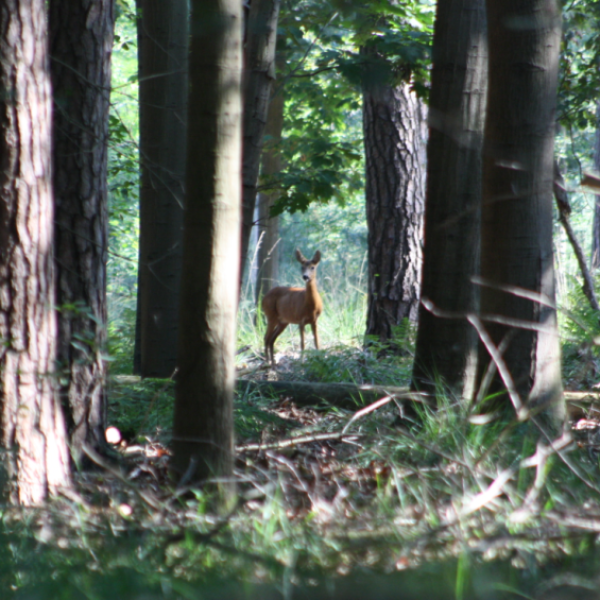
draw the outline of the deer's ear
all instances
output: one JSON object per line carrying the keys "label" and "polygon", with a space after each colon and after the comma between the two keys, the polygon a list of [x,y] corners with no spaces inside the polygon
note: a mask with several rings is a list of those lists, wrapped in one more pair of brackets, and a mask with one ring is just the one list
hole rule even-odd
{"label": "deer's ear", "polygon": [[315,264],[315,265],[318,264],[321,258],[321,254],[320,251],[317,250],[311,262]]}
{"label": "deer's ear", "polygon": [[304,257],[299,249],[296,249],[296,253],[295,253],[297,261],[301,263],[302,263],[306,262],[306,258]]}

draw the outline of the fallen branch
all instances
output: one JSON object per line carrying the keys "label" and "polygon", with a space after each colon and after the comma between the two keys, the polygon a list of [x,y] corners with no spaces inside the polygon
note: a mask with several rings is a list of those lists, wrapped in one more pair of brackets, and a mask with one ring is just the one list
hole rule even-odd
{"label": "fallen branch", "polygon": [[302,436],[266,443],[253,443],[236,446],[236,452],[259,451],[273,449],[280,449],[292,447],[308,443],[323,441],[343,441],[347,439],[355,439],[360,436],[356,434],[346,434],[342,433],[324,433]]}
{"label": "fallen branch", "polygon": [[263,396],[269,395],[290,397],[298,406],[311,406],[328,405],[340,408],[355,409],[361,406],[375,402],[384,397],[392,397],[399,400],[406,400],[423,404],[431,404],[431,395],[410,391],[404,387],[369,385],[361,385],[341,383],[321,383],[286,381],[265,381],[237,380],[237,393],[245,394],[256,392]]}

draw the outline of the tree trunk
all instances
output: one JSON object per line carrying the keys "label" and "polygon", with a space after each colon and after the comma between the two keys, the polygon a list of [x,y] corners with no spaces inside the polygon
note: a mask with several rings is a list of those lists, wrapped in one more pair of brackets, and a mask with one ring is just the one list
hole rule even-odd
{"label": "tree trunk", "polygon": [[369,280],[368,309],[366,334],[373,336],[393,349],[395,329],[405,319],[417,321],[422,251],[425,156],[425,110],[421,101],[411,91],[408,83],[403,82],[394,87],[384,83],[363,85],[363,122],[366,168],[366,207],[368,228]]}
{"label": "tree trunk", "polygon": [[[504,353],[504,362],[522,402],[544,409],[546,417],[554,424],[560,424],[564,418],[565,406],[562,392],[560,348],[556,320],[552,232],[554,128],[560,40],[560,9],[556,0],[507,0],[500,2],[489,0],[487,4],[489,25],[489,99],[484,141],[481,273],[484,284],[481,291],[481,313],[505,319],[520,319],[526,324],[521,328],[511,328],[508,324],[488,323],[486,327],[496,348],[504,339],[508,346]],[[492,390],[507,389],[511,382],[498,377]]]}
{"label": "tree trunk", "polygon": [[272,83],[275,78],[275,49],[280,0],[251,0],[246,30],[246,38],[244,80],[243,154],[242,179],[242,231],[240,280],[246,266],[248,249],[254,214],[263,136],[267,119],[267,114],[271,97]]}
{"label": "tree trunk", "polygon": [[97,449],[104,443],[106,400],[104,387],[106,370],[103,358],[106,342],[106,262],[108,217],[107,212],[107,157],[110,66],[114,26],[114,0],[76,1],[51,0],[49,7],[51,70],[54,99],[53,128],[55,216],[56,303],[59,308],[58,323],[59,340],[58,359],[65,383],[61,387],[62,403],[66,411],[72,457],[79,464],[84,442]]}
{"label": "tree trunk", "polygon": [[170,377],[177,366],[177,342],[179,294],[181,276],[182,226],[186,149],[188,3],[184,0],[159,1],[155,0],[137,0],[138,25],[140,151],[141,170],[140,189],[140,254],[138,283],[139,331],[137,335],[139,357],[136,366],[143,377]]}
{"label": "tree trunk", "polygon": [[[241,206],[239,176],[241,165],[241,3],[237,0],[192,0],[189,109],[188,120],[188,164],[195,166],[187,172],[178,360],[179,370],[176,379],[176,397],[174,419],[172,472],[183,482],[198,482],[211,477],[230,477],[233,469],[233,399],[235,372],[234,364],[237,302],[239,289],[240,223]],[[224,482],[221,489],[227,497],[233,489]]]}
{"label": "tree trunk", "polygon": [[[258,230],[259,245],[257,253],[257,263],[258,269],[256,291],[256,303],[260,304],[260,299],[273,287],[277,286],[279,258],[279,217],[270,217],[270,210],[279,195],[276,190],[259,193]],[[262,173],[265,177],[281,172],[282,166],[279,147],[283,128],[284,104],[283,88],[279,87],[270,102],[265,133],[266,139],[262,157]]]}
{"label": "tree trunk", "polygon": [[0,13],[0,89],[4,90],[0,98],[0,254],[0,356],[0,443],[2,447],[2,500],[27,505],[37,504],[69,483],[69,456],[64,418],[55,389],[56,317],[54,309],[53,234],[54,224],[51,165],[51,106],[46,4],[43,0],[4,0]]}
{"label": "tree trunk", "polygon": [[[600,267],[600,195],[595,195],[595,204],[592,234],[592,250],[591,267],[593,271]],[[594,152],[594,169],[596,174],[600,173],[600,100],[597,105],[596,116],[596,126]]]}
{"label": "tree trunk", "polygon": [[412,385],[418,389],[433,391],[440,380],[459,397],[471,398],[475,385],[477,358],[477,335],[466,319],[466,313],[477,310],[477,291],[471,280],[478,271],[481,182],[481,155],[487,83],[486,22],[484,0],[439,0],[434,31],[432,76],[429,111],[429,138],[427,152],[427,190],[425,206],[425,240],[421,297],[442,310],[463,313],[464,318],[452,319],[437,317],[422,305],[420,309]]}

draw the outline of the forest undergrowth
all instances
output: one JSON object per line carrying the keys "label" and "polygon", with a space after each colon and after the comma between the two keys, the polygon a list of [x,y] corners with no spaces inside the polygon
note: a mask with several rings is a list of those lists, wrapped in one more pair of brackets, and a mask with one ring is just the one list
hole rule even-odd
{"label": "forest undergrowth", "polygon": [[[544,437],[534,415],[521,422],[504,415],[490,420],[466,408],[441,389],[436,412],[419,402],[408,413],[406,401],[391,396],[351,410],[332,407],[299,407],[289,398],[239,394],[235,404],[237,505],[227,515],[217,511],[210,490],[178,489],[167,474],[174,383],[115,375],[110,388],[109,424],[119,429],[123,440],[113,446],[112,460],[89,453],[92,469],[77,473],[75,491],[38,511],[4,510],[0,534],[5,556],[0,558],[0,586],[17,598],[393,598],[401,585],[406,598],[598,597],[579,595],[600,588],[594,566],[600,522],[599,450],[597,410],[590,402],[570,403],[571,424],[566,432]],[[382,358],[378,351],[338,344],[300,356],[282,340],[276,369],[266,367],[256,347],[245,349],[241,335],[237,369],[245,377],[403,385],[408,383],[411,354],[410,328],[406,328],[404,357]]]}

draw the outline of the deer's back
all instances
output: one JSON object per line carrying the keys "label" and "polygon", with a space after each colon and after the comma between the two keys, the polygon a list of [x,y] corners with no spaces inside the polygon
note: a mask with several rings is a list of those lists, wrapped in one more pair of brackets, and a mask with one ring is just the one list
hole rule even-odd
{"label": "deer's back", "polygon": [[315,322],[322,310],[322,302],[317,292],[313,301],[307,302],[307,294],[305,288],[287,287],[274,287],[264,297],[262,301],[262,308],[267,318],[275,318],[282,322],[297,324],[302,322],[306,323]]}

